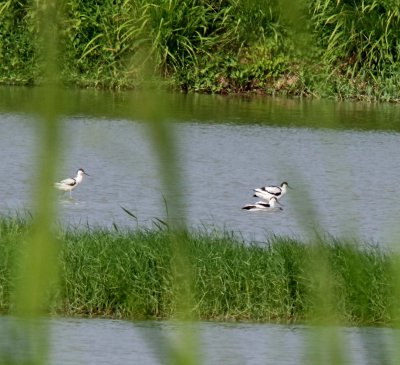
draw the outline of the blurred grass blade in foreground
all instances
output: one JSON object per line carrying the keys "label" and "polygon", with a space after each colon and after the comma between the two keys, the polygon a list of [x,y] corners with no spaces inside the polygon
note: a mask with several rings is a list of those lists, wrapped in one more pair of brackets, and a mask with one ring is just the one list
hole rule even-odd
{"label": "blurred grass blade in foreground", "polygon": [[[149,137],[154,147],[159,163],[160,184],[166,209],[167,216],[165,222],[159,219],[157,225],[161,231],[165,229],[168,233],[168,240],[164,243],[169,245],[172,252],[171,269],[173,276],[173,287],[172,298],[175,318],[179,321],[193,321],[193,275],[194,271],[189,260],[189,253],[187,244],[186,218],[183,206],[182,188],[184,181],[181,172],[182,167],[178,158],[178,151],[179,145],[175,129],[174,123],[168,120],[168,112],[169,106],[164,102],[168,99],[163,91],[156,89],[144,93],[140,114],[148,125]],[[170,359],[172,364],[196,364],[198,359],[197,348],[198,343],[194,323],[181,323],[178,327],[178,334],[172,342],[169,348]]]}
{"label": "blurred grass blade in foreground", "polygon": [[[23,242],[19,242],[20,250],[16,270],[16,285],[14,301],[15,312],[17,318],[12,329],[13,333],[17,333],[16,343],[23,344],[14,349],[15,359],[10,360],[5,353],[0,354],[9,363],[42,364],[47,362],[48,344],[48,331],[45,320],[40,316],[48,313],[50,300],[54,286],[57,282],[57,252],[54,235],[52,229],[55,222],[54,192],[52,187],[59,155],[59,117],[62,112],[62,94],[60,90],[56,63],[58,18],[57,12],[58,2],[54,0],[45,0],[35,3],[30,10],[32,17],[32,26],[37,32],[36,46],[41,59],[40,68],[43,84],[40,88],[38,100],[32,100],[39,136],[34,174],[31,179],[34,203],[33,220]],[[23,360],[19,361],[21,355]]]}

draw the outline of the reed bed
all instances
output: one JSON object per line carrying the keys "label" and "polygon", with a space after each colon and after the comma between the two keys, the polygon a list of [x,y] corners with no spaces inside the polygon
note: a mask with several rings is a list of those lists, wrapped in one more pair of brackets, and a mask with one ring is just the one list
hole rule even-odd
{"label": "reed bed", "polygon": [[[306,243],[291,238],[271,237],[264,243],[247,243],[232,234],[217,232],[180,232],[178,237],[187,248],[190,274],[192,278],[190,315],[192,319],[253,321],[290,323],[315,322],[319,314],[314,294],[321,291],[319,278],[312,269],[316,256],[326,258],[328,278],[333,297],[333,312],[337,323],[356,325],[394,324],[394,273],[393,269],[396,258],[394,254],[370,245],[361,245],[329,238]],[[172,263],[174,251],[171,247],[171,231],[161,228],[114,231],[101,228],[83,230],[71,229],[58,232],[59,257],[58,261],[59,279],[54,279],[53,289],[46,300],[53,313],[69,316],[100,316],[135,319],[168,319],[175,318],[180,307],[179,297],[176,293],[181,282],[174,272]],[[0,312],[12,313],[14,306],[13,300],[14,284],[12,266],[19,251],[23,250],[30,232],[29,226],[23,219],[1,218],[0,226]]]}

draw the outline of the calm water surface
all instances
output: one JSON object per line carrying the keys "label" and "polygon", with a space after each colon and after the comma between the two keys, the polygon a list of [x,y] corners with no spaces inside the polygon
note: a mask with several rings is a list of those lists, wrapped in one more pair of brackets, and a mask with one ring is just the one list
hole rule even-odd
{"label": "calm water surface", "polygon": [[[321,329],[303,326],[295,326],[264,324],[230,323],[214,323],[180,324],[175,322],[155,321],[134,322],[115,320],[89,319],[54,319],[46,323],[50,333],[49,364],[62,365],[139,364],[154,365],[171,363],[169,349],[177,347],[182,331],[187,331],[197,339],[198,347],[191,350],[196,352],[195,358],[201,363],[212,365],[226,364],[233,365],[256,365],[263,364],[286,365],[332,363],[329,358],[333,359],[339,355],[332,353],[341,349],[343,356],[342,364],[369,365],[395,364],[395,342],[396,330],[380,328],[325,328]],[[22,360],[35,352],[37,347],[26,341],[27,332],[10,317],[1,317],[0,322],[3,329],[8,328],[10,332],[0,331],[0,354],[9,354],[9,360]],[[340,338],[336,347],[331,345],[335,338]],[[19,347],[14,346],[18,341]]]}
{"label": "calm water surface", "polygon": [[[389,364],[395,354],[393,349],[395,330],[371,328],[327,329],[313,329],[309,327],[259,324],[236,324],[206,323],[186,325],[188,330],[198,338],[198,358],[203,364],[256,365],[262,364],[291,365],[313,363],[319,363],[326,358],[329,346],[325,341],[332,341],[332,334],[340,336],[345,360],[342,364],[365,365],[363,364],[376,365]],[[131,363],[151,365],[168,364],[168,349],[176,342],[183,325],[171,322],[135,322],[100,320],[58,320],[51,325],[53,335],[51,356],[56,364],[92,364]],[[317,337],[318,341],[313,342]]]}
{"label": "calm water surface", "polygon": [[[163,103],[168,108],[165,116],[171,123],[175,136],[180,167],[174,174],[184,177],[181,189],[183,200],[182,215],[186,215],[189,226],[238,232],[246,238],[261,241],[270,234],[287,235],[303,237],[317,228],[332,235],[356,237],[379,243],[390,243],[400,236],[400,197],[398,183],[400,179],[399,128],[399,105],[376,105],[278,99],[238,99],[203,96],[173,95]],[[61,221],[65,224],[137,226],[121,207],[125,207],[137,216],[139,225],[152,225],[155,217],[165,218],[165,187],[160,176],[160,164],[166,162],[158,159],[137,95],[132,100],[125,95],[76,93],[71,94],[71,108],[61,122],[63,129],[62,157],[59,168],[59,179],[75,176],[76,168],[83,167],[91,175],[74,191],[72,200],[68,194],[59,194],[58,201]],[[37,123],[32,115],[25,99],[34,98],[34,90],[7,92],[3,91],[0,107],[0,143],[2,156],[0,182],[0,213],[31,208],[37,145]],[[267,184],[278,184],[286,180],[294,188],[282,199],[283,211],[271,213],[242,212],[241,207],[258,199],[252,197],[252,189]]]}

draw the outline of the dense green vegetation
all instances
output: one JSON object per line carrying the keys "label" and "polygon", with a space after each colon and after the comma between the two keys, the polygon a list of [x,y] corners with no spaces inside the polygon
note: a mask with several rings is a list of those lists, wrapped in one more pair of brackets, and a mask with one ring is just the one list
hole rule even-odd
{"label": "dense green vegetation", "polygon": [[[397,1],[377,0],[354,1],[310,0],[297,1],[279,0],[104,0],[100,1],[60,0],[55,2],[59,41],[58,60],[62,82],[71,85],[112,88],[128,88],[142,86],[149,82],[164,83],[172,88],[190,91],[224,93],[247,92],[275,94],[310,95],[393,101],[399,101],[400,8]],[[37,38],[41,31],[37,19],[42,9],[35,6],[41,3],[32,0],[0,1],[0,84],[40,84],[43,80],[40,43]]]}
{"label": "dense green vegetation", "polygon": [[[186,247],[192,284],[190,312],[194,318],[216,320],[245,320],[258,321],[305,322],[318,320],[321,303],[317,297],[321,292],[321,271],[316,267],[324,259],[327,275],[324,282],[331,288],[331,314],[342,324],[393,324],[395,315],[392,307],[395,294],[393,278],[395,258],[392,254],[368,245],[359,247],[354,244],[333,239],[304,243],[288,238],[272,237],[263,245],[245,243],[238,238],[226,233],[186,232],[178,235]],[[53,280],[54,289],[47,298],[53,312],[65,315],[109,316],[123,318],[175,318],[179,305],[176,291],[180,281],[173,272],[172,265],[174,250],[171,246],[172,233],[166,229],[140,229],[122,232],[98,228],[85,230],[70,229],[58,233],[59,257],[59,280]],[[4,313],[12,312],[15,285],[14,264],[19,254],[24,250],[31,229],[24,219],[3,217],[0,221],[0,311]],[[323,288],[322,292],[327,298],[330,291]],[[42,257],[44,265],[48,258]],[[322,315],[328,315],[325,308]]]}

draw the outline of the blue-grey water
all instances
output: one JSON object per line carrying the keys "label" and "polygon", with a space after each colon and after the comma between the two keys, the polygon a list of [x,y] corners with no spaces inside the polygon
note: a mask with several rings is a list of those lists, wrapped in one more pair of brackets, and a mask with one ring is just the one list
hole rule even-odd
{"label": "blue-grey water", "polygon": [[[196,324],[182,324],[171,322],[135,322],[100,320],[58,320],[51,325],[53,337],[50,353],[54,364],[92,364],[131,363],[151,365],[170,363],[171,349],[179,346],[180,337],[184,331],[190,331],[196,340],[198,347],[192,348],[198,353],[194,358],[200,363],[211,365],[254,365],[263,364],[286,365],[317,364],[326,363],[330,351],[343,351],[343,364],[364,365],[362,364],[377,365],[395,363],[397,353],[393,347],[397,330],[379,328],[327,328],[321,329],[302,326],[295,326],[263,324],[229,323],[218,323],[204,322]],[[331,346],[334,340],[338,339],[338,347]],[[99,331],[104,336],[98,336]]]}
{"label": "blue-grey water", "polygon": [[[41,345],[45,332],[49,338],[47,356],[49,365],[73,365],[139,364],[152,365],[177,363],[173,359],[174,350],[186,348],[190,353],[190,357],[200,364],[215,365],[256,365],[260,364],[291,365],[314,364],[371,365],[396,364],[397,354],[395,342],[398,330],[383,328],[325,328],[269,324],[239,323],[215,323],[211,322],[191,323],[182,323],[170,321],[127,321],[103,319],[62,319],[38,320],[28,325],[20,320],[3,316],[0,320],[2,331],[0,331],[0,360],[7,360],[11,363],[21,363],[28,359],[40,358]],[[188,338],[194,338],[196,345],[192,345]]]}
{"label": "blue-grey water", "polygon": [[[258,100],[234,103],[231,99],[215,99],[208,96],[190,101],[189,107],[185,96],[180,96],[185,102],[182,107],[175,100],[167,117],[174,134],[179,166],[173,173],[182,178],[180,191],[183,201],[181,212],[191,227],[233,231],[250,240],[262,241],[270,234],[306,237],[317,229],[332,235],[358,238],[380,244],[393,243],[400,235],[399,184],[400,176],[399,131],[393,121],[397,116],[398,105],[382,109],[378,106],[337,106],[333,101],[321,108],[321,102],[292,101],[286,105],[280,99],[263,104]],[[63,139],[59,168],[59,179],[75,176],[76,170],[81,166],[90,174],[73,192],[71,200],[68,194],[58,194],[59,219],[64,224],[112,227],[114,223],[119,226],[152,225],[155,217],[164,219],[166,215],[166,188],[160,172],[164,151],[159,155],[152,141],[149,126],[141,117],[124,118],[115,111],[115,117],[106,113],[78,112],[61,119]],[[0,112],[0,142],[2,158],[0,180],[0,210],[1,214],[26,209],[33,209],[32,199],[37,181],[35,170],[39,140],[36,119],[29,113],[4,112]],[[239,209],[245,204],[260,200],[252,197],[252,188],[279,183],[287,180],[292,188],[282,200],[283,210],[279,212],[246,212]],[[122,206],[137,216],[137,222],[124,212]],[[100,104],[112,103],[116,100],[107,98]],[[345,120],[350,128],[343,128]]]}

